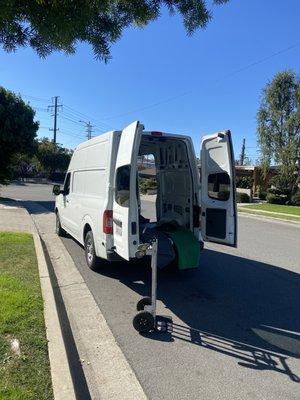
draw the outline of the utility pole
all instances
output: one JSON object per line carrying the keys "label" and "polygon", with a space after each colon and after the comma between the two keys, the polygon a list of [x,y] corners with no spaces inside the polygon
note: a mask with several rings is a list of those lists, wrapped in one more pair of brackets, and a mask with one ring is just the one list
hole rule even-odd
{"label": "utility pole", "polygon": [[86,135],[88,140],[90,140],[92,138],[92,134],[93,130],[92,131],[93,126],[90,121],[86,122],[86,121],[81,120],[78,122],[84,123],[86,125],[86,129],[87,135]]}
{"label": "utility pole", "polygon": [[52,100],[54,99],[54,105],[48,106],[48,110],[50,109],[54,109],[53,112],[52,116],[54,117],[54,122],[53,129],[49,129],[52,131],[53,131],[53,142],[56,146],[57,138],[57,131],[59,130],[57,127],[57,119],[58,111],[59,107],[62,107],[62,105],[58,104],[58,100],[59,96],[55,96]]}
{"label": "utility pole", "polygon": [[244,137],[241,151],[240,158],[240,165],[242,166],[244,165],[245,155],[245,139]]}

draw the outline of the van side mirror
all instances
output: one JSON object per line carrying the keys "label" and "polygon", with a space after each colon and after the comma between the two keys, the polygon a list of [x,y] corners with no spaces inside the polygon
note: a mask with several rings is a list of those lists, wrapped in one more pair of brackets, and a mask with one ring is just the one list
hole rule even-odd
{"label": "van side mirror", "polygon": [[52,192],[55,196],[59,196],[57,195],[61,194],[61,192],[60,185],[57,185],[57,184],[53,186],[53,188]]}

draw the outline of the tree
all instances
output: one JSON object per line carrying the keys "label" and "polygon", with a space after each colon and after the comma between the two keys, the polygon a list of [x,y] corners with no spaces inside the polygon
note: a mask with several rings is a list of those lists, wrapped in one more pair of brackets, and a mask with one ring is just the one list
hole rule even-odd
{"label": "tree", "polygon": [[290,192],[296,191],[299,180],[300,140],[300,82],[293,71],[284,71],[277,74],[267,85],[263,91],[263,96],[261,105],[258,111],[257,118],[258,125],[257,129],[258,133],[258,141],[261,151],[261,162],[264,172],[266,173],[271,162],[275,162],[279,167],[278,176],[276,180],[279,188],[286,189]]}
{"label": "tree", "polygon": [[[177,11],[183,16],[183,22],[188,34],[192,34],[197,28],[204,28],[212,17],[212,13],[207,9],[207,0],[105,0],[96,0],[92,1],[84,0],[79,1],[65,0],[28,0],[24,1],[12,0],[7,0],[1,3],[0,20],[0,43],[6,51],[12,51],[21,46],[31,46],[43,58],[56,49],[70,54],[75,52],[76,42],[86,42],[91,44],[96,57],[107,61],[110,56],[110,45],[119,39],[124,29],[132,25],[142,27],[159,16],[161,8],[165,6],[172,14]],[[213,4],[221,4],[230,0],[213,0]]]}
{"label": "tree", "polygon": [[44,171],[51,175],[55,172],[65,172],[67,169],[71,158],[72,152],[68,149],[62,147],[52,142],[47,138],[44,138],[39,141],[38,146],[36,157],[43,171]]}
{"label": "tree", "polygon": [[34,152],[35,144],[35,139],[39,124],[34,121],[35,111],[18,96],[0,86],[0,184],[5,184],[11,177],[15,156],[20,153],[27,154],[31,154]]}

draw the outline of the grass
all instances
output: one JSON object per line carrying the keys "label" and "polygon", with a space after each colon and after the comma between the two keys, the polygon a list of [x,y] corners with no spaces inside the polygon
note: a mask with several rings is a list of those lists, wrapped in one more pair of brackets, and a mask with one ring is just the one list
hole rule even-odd
{"label": "grass", "polygon": [[[40,286],[37,263],[32,235],[23,233],[12,233],[0,232],[0,366],[0,400],[48,400],[53,399],[51,379],[43,311],[43,303]],[[18,339],[20,343],[20,356],[12,351],[10,343],[11,339]]]}
{"label": "grass", "polygon": [[280,205],[274,204],[264,203],[262,204],[256,204],[244,206],[242,207],[249,209],[265,211],[277,213],[281,213],[293,215],[298,215],[300,218],[300,207],[294,206]]}
{"label": "grass", "polygon": [[289,215],[275,214],[264,212],[258,212],[254,210],[256,209],[251,210],[250,208],[246,207],[242,206],[244,207],[239,207],[238,210],[239,213],[252,214],[252,215],[268,217],[275,218],[281,220],[293,221],[300,222],[300,216]]}

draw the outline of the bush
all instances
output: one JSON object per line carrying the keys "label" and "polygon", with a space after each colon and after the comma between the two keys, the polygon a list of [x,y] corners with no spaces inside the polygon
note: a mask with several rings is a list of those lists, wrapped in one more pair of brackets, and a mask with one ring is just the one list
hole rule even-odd
{"label": "bush", "polygon": [[153,189],[157,189],[157,185],[156,180],[155,178],[141,178],[139,182],[139,187],[140,191],[142,194],[146,194],[148,189],[153,190]]}
{"label": "bush", "polygon": [[266,200],[267,194],[267,192],[262,190],[259,190],[258,195],[259,199],[264,200]]}
{"label": "bush", "polygon": [[291,197],[291,204],[295,206],[300,206],[300,192],[299,192],[295,194]]}
{"label": "bush", "polygon": [[252,178],[248,176],[243,176],[245,177],[240,177],[236,179],[236,187],[240,188],[251,189],[253,185],[253,178]]}
{"label": "bush", "polygon": [[278,195],[282,195],[283,194],[282,191],[276,188],[269,188],[267,191],[268,194]]}
{"label": "bush", "polygon": [[243,193],[237,192],[236,195],[236,201],[239,203],[249,203],[250,201],[250,197],[247,193]]}
{"label": "bush", "polygon": [[281,195],[272,193],[268,193],[266,198],[268,203],[273,204],[279,204],[283,205],[287,203],[288,197],[285,195]]}

